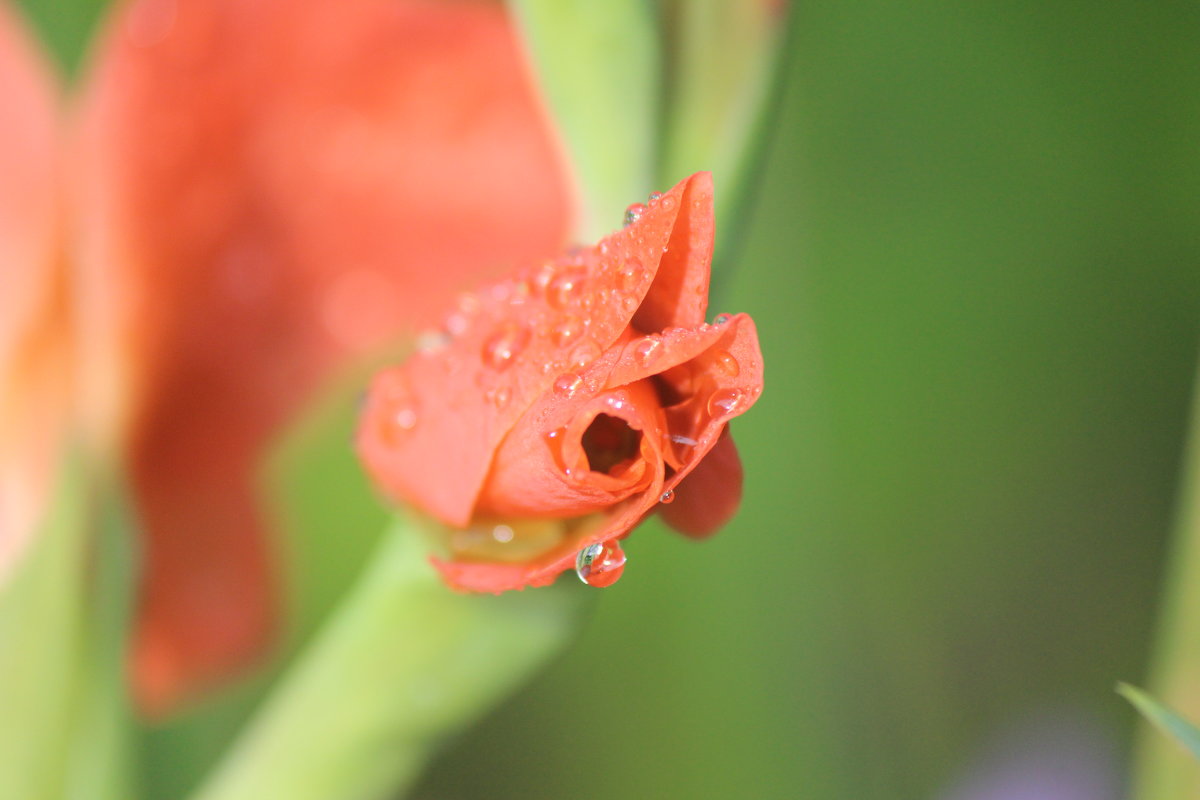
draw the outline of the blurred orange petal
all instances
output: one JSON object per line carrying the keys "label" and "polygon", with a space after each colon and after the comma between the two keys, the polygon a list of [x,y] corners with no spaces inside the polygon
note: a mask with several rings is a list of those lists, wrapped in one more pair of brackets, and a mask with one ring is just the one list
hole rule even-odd
{"label": "blurred orange petal", "polygon": [[141,0],[123,7],[109,25],[84,94],[76,178],[89,400],[98,427],[119,431],[148,537],[140,622],[133,657],[134,682],[143,708],[159,712],[256,657],[277,617],[277,589],[254,487],[263,447],[337,366],[425,322],[455,291],[561,247],[572,208],[555,141],[527,76],[513,29],[500,6],[482,2],[270,0],[193,3]]}
{"label": "blurred orange petal", "polygon": [[0,3],[0,160],[0,292],[0,578],[9,570],[36,527],[53,475],[63,425],[66,395],[67,307],[59,249],[60,218],[56,192],[59,137],[56,81],[29,33],[7,4]]}

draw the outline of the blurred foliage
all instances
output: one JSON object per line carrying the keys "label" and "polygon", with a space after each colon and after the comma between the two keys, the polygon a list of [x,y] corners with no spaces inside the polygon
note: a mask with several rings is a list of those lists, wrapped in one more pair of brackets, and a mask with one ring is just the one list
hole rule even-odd
{"label": "blurred foliage", "polygon": [[1143,691],[1127,684],[1120,684],[1117,691],[1132,703],[1148,720],[1152,722],[1165,734],[1184,747],[1193,759],[1200,759],[1200,730],[1193,724],[1159,703]]}
{"label": "blurred foliage", "polygon": [[[442,798],[609,797],[926,798],[936,794],[999,726],[1044,707],[1090,712],[1127,746],[1135,715],[1111,692],[1112,682],[1144,675],[1196,350],[1200,243],[1200,66],[1193,55],[1200,7],[1182,2],[868,3],[808,2],[796,7],[784,103],[739,269],[716,310],[748,310],[758,322],[769,373],[766,393],[754,412],[733,425],[748,470],[745,510],[719,537],[697,546],[649,524],[628,542],[629,567],[567,658],[444,753],[417,796]],[[85,0],[25,0],[61,55],[74,60]]]}

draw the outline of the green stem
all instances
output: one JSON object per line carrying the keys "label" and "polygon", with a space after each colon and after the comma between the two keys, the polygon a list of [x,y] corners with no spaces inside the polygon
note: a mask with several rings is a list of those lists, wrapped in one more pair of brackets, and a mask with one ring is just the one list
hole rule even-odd
{"label": "green stem", "polygon": [[560,586],[493,597],[458,594],[445,587],[432,568],[412,523],[401,522],[385,537],[366,572],[325,629],[289,671],[210,779],[193,796],[193,800],[260,800],[271,796],[296,800],[365,800],[390,796],[413,781],[440,741],[480,716],[568,642],[586,593]]}
{"label": "green stem", "polygon": [[[1185,718],[1200,719],[1200,391],[1194,391],[1191,424],[1172,551],[1168,564],[1165,601],[1161,616],[1152,675],[1150,694]],[[1200,797],[1200,767],[1178,744],[1147,725],[1142,726],[1136,760],[1133,799],[1138,800],[1173,800]]]}

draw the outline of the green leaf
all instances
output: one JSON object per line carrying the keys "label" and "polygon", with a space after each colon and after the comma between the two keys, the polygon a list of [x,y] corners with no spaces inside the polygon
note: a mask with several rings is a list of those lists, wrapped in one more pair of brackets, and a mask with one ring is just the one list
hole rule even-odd
{"label": "green leaf", "polygon": [[194,796],[194,800],[248,800],[274,796],[298,800],[366,800],[386,797],[411,782],[440,742],[478,717],[537,669],[572,637],[586,593],[571,585],[492,596],[465,595],[448,589],[428,562],[427,552],[412,521],[396,523],[371,559],[369,568],[329,623],[288,673],[211,779]]}
{"label": "green leaf", "polygon": [[1118,684],[1117,691],[1134,705],[1146,718],[1187,748],[1193,757],[1200,760],[1200,729],[1157,702],[1143,691],[1129,684]]}
{"label": "green leaf", "polygon": [[652,6],[642,0],[514,0],[513,6],[536,71],[536,75],[563,138],[576,178],[582,206],[575,233],[582,241],[594,241],[619,226],[626,206],[647,196],[654,187],[658,113],[661,88],[660,52]]}
{"label": "green leaf", "polygon": [[708,170],[714,173],[716,213],[721,232],[717,239],[717,262],[721,262],[737,241],[754,176],[764,150],[769,122],[778,103],[783,46],[787,31],[786,4],[764,0],[662,0],[661,7],[667,46],[667,73],[670,77],[666,92],[664,142],[657,185],[669,186],[697,171]]}

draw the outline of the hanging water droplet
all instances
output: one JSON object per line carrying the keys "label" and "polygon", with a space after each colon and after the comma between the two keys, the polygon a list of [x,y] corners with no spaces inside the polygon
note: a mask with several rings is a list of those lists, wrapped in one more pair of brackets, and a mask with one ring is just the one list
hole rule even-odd
{"label": "hanging water droplet", "polygon": [[515,323],[505,323],[498,328],[486,341],[484,345],[483,357],[485,364],[500,371],[511,365],[513,361],[524,349],[528,342],[530,335],[529,331],[523,326]]}
{"label": "hanging water droplet", "polygon": [[581,581],[593,587],[609,587],[621,577],[626,561],[626,557],[617,539],[584,547],[578,554],[576,564],[576,572]]}
{"label": "hanging water droplet", "polygon": [[583,335],[585,328],[584,322],[576,316],[568,315],[556,324],[552,331],[552,340],[557,347],[566,347],[574,343]]}
{"label": "hanging water droplet", "polygon": [[570,398],[574,396],[582,386],[583,380],[579,375],[572,373],[567,373],[562,375],[555,381],[554,390],[557,394]]}
{"label": "hanging water droplet", "polygon": [[634,352],[635,358],[640,365],[644,366],[649,366],[657,359],[661,352],[663,347],[662,341],[658,338],[647,336],[640,341],[636,346]]}
{"label": "hanging water droplet", "polygon": [[654,204],[663,196],[661,192],[652,192],[649,197],[649,202],[652,206]]}
{"label": "hanging water droplet", "polygon": [[641,203],[634,203],[626,209],[624,220],[624,225],[627,227],[638,221],[647,209],[645,205]]}
{"label": "hanging water droplet", "polygon": [[709,414],[713,417],[727,416],[733,414],[741,404],[743,394],[739,389],[731,388],[715,392],[710,398],[708,404]]}
{"label": "hanging water droplet", "polygon": [[718,350],[712,354],[713,364],[725,375],[729,377],[736,377],[740,372],[740,366],[736,358],[726,351]]}
{"label": "hanging water droplet", "polygon": [[669,504],[673,502],[675,498],[675,494],[673,490],[669,489],[660,495],[659,502],[665,504]]}

